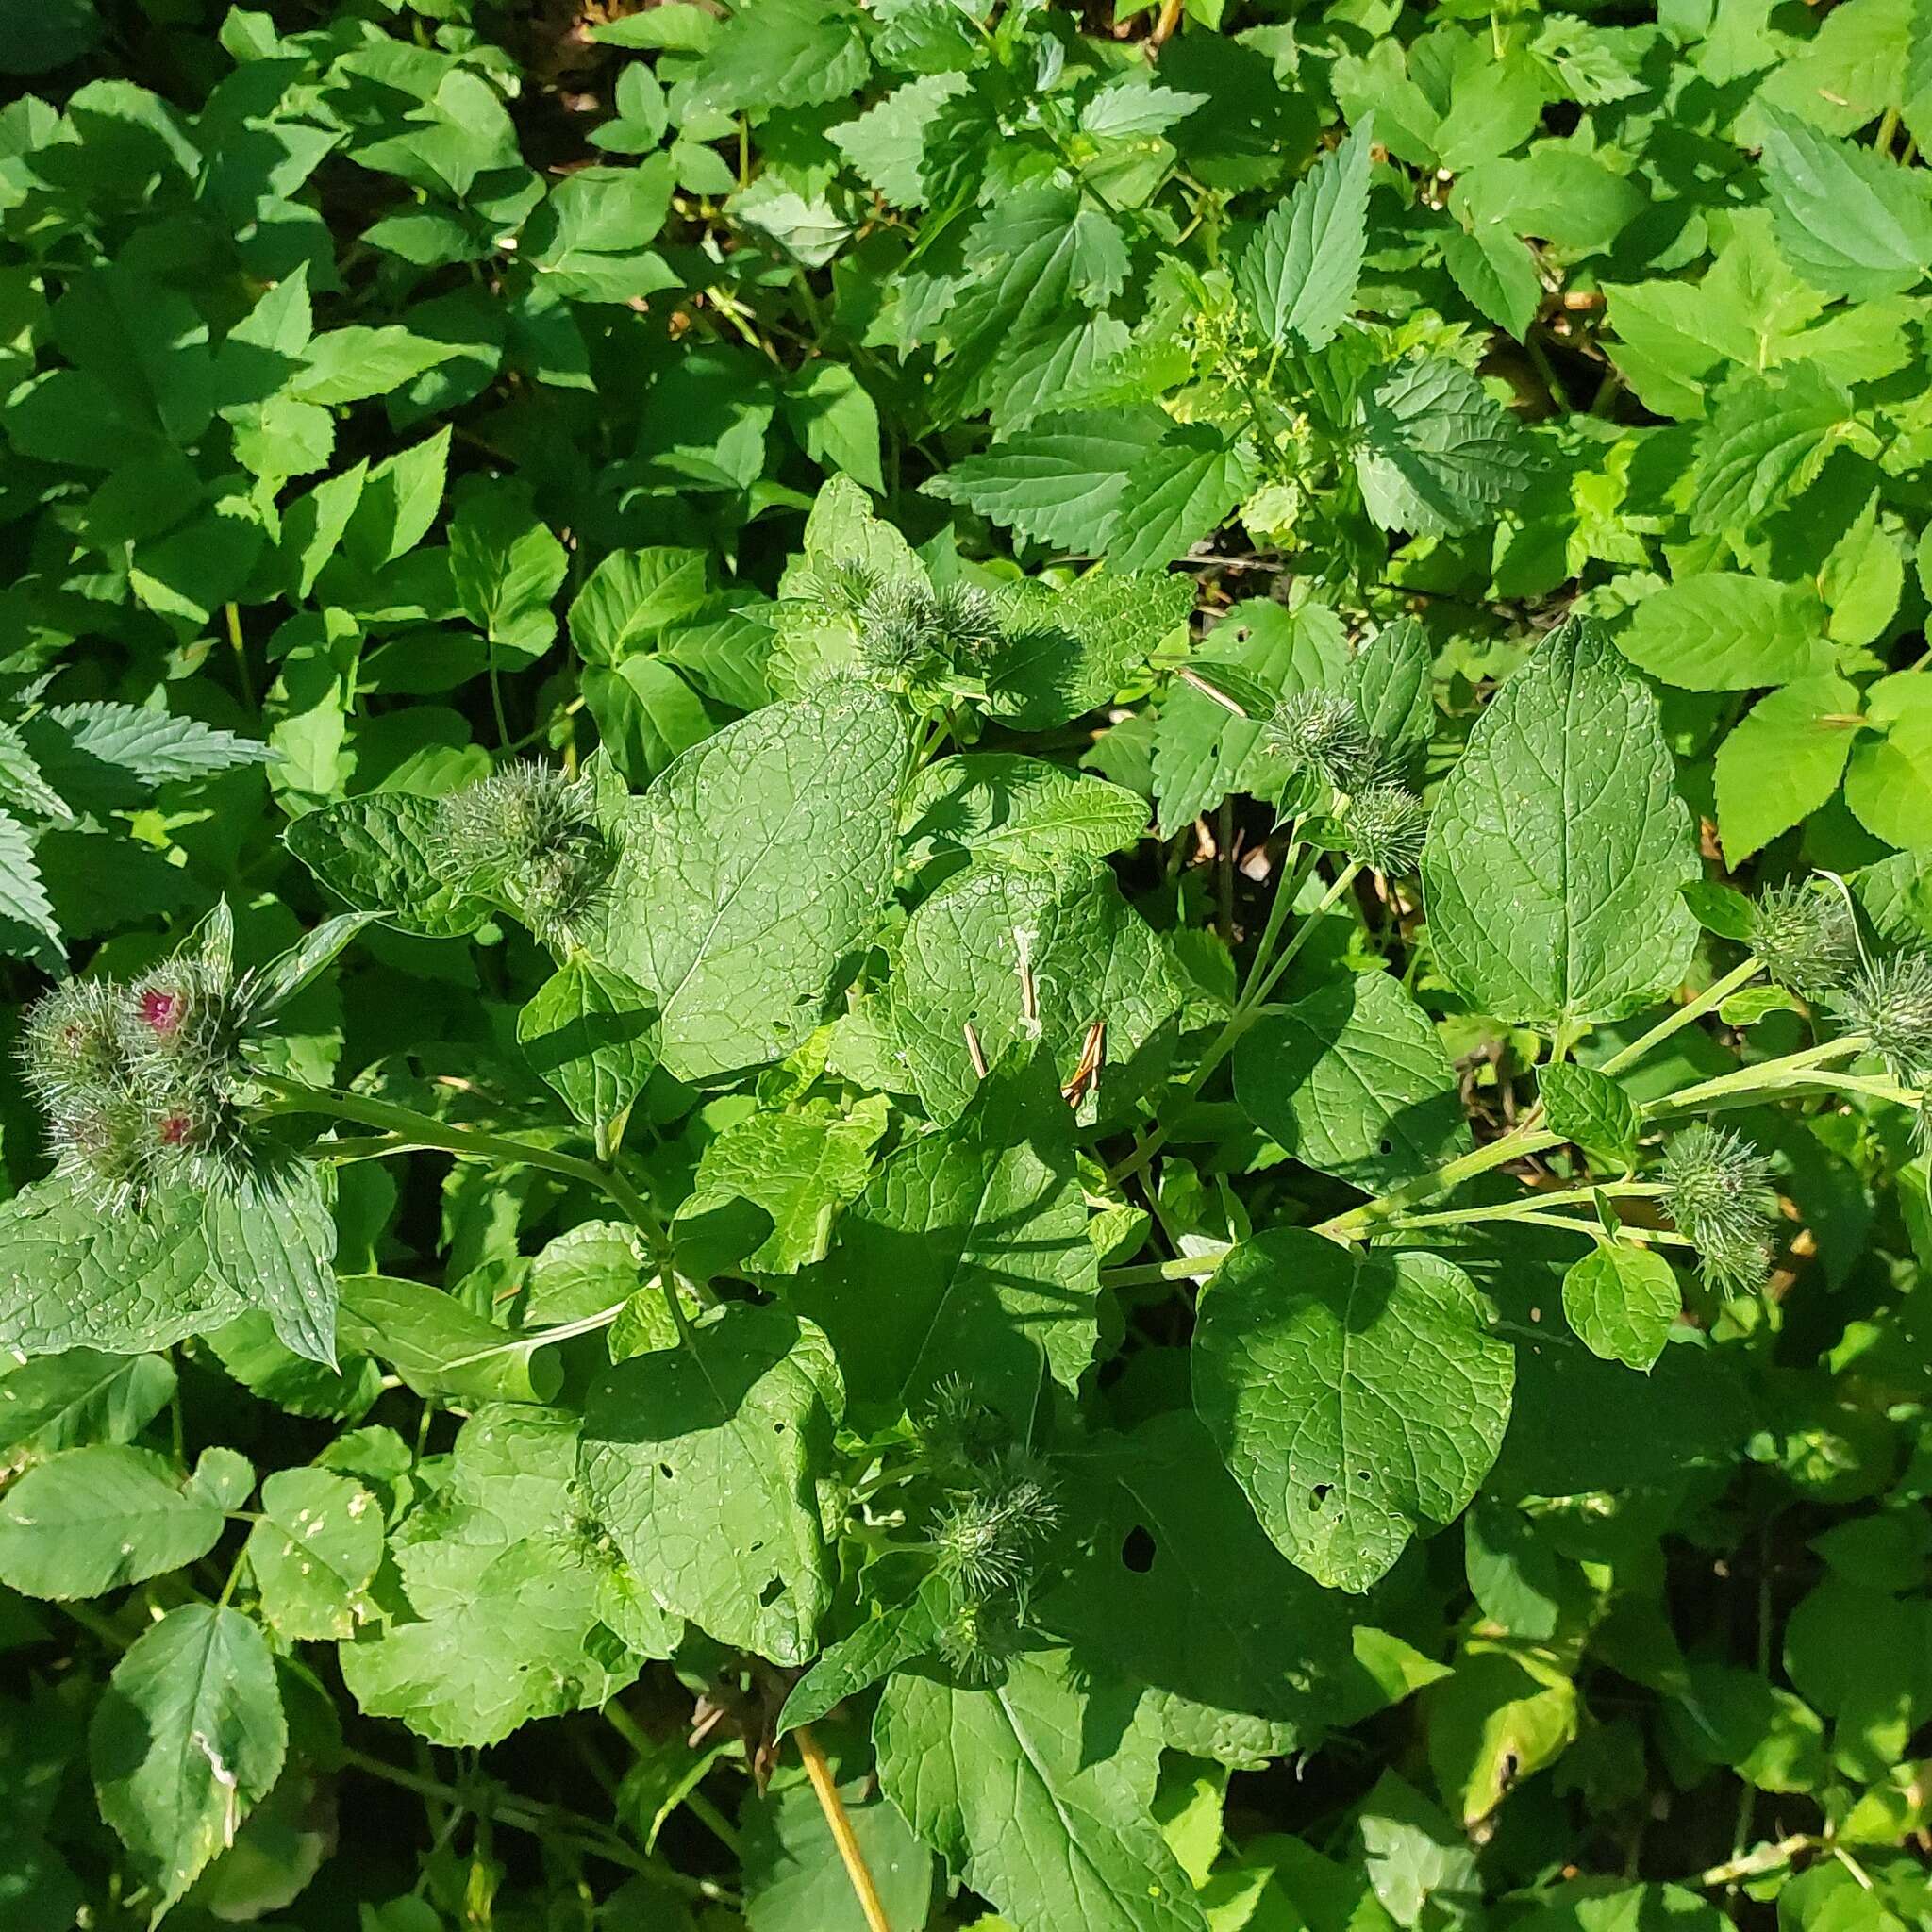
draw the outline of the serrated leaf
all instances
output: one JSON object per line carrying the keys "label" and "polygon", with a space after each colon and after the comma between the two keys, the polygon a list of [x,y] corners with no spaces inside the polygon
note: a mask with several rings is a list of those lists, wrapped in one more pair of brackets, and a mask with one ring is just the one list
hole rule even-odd
{"label": "serrated leaf", "polygon": [[1135,1710],[1139,1692],[1104,1677],[1080,1687],[1064,1653],[1045,1652],[1015,1658],[1003,1684],[985,1690],[958,1689],[933,1677],[903,1673],[889,1681],[874,1722],[881,1786],[920,1837],[939,1852],[954,1874],[1020,1925],[1080,1927],[1082,1932],[1206,1932],[1207,1922],[1185,1874],[1150,1816],[1159,1742]]}
{"label": "serrated leaf", "polygon": [[568,960],[519,1011],[517,1038],[531,1067],[560,1095],[575,1119],[588,1126],[613,1121],[633,1104],[648,1080],[659,1056],[658,1012],[644,990],[613,970],[580,957]]}
{"label": "serrated leaf", "polygon": [[605,899],[605,930],[590,950],[658,997],[665,1069],[680,1079],[700,1079],[783,1057],[817,1024],[838,965],[869,930],[885,900],[896,831],[896,794],[908,756],[908,730],[891,701],[864,686],[827,684],[810,700],[773,707],[742,719],[683,756],[627,810],[622,856]]}
{"label": "serrated leaf", "polygon": [[1641,1122],[1635,1104],[1621,1084],[1595,1069],[1568,1062],[1553,1062],[1538,1070],[1538,1091],[1550,1130],[1580,1147],[1597,1162],[1627,1169],[1634,1162]]}
{"label": "serrated leaf", "polygon": [[28,1471],[0,1497],[0,1581],[31,1596],[62,1600],[95,1596],[192,1563],[213,1547],[225,1524],[225,1513],[158,1454],[127,1446],[99,1444],[69,1450]]}
{"label": "serrated leaf", "polygon": [[288,384],[288,394],[300,401],[317,405],[340,405],[389,393],[459,353],[456,346],[415,333],[400,324],[374,326],[352,325],[314,336],[303,353],[303,369]]}
{"label": "serrated leaf", "polygon": [[1879,735],[1855,742],[1845,779],[1845,800],[1865,828],[1892,845],[1914,851],[1932,846],[1932,685],[1907,672],[1878,679],[1866,692],[1864,723]]}
{"label": "serrated leaf", "polygon": [[1690,812],[1674,793],[1674,766],[1663,738],[1656,699],[1591,619],[1574,619],[1548,637],[1491,703],[1441,791],[1421,868],[1433,945],[1442,971],[1477,1009],[1514,1023],[1570,1028],[1631,1013],[1675,985],[1689,962],[1695,925],[1677,890],[1700,874]]}
{"label": "serrated leaf", "polygon": [[1661,1353],[1681,1308],[1681,1294],[1671,1264],[1656,1252],[1625,1243],[1603,1242],[1570,1267],[1564,1275],[1562,1292],[1565,1316],[1576,1336],[1599,1357],[1647,1372]]}
{"label": "serrated leaf", "polygon": [[1477,377],[1446,357],[1411,357],[1382,372],[1363,396],[1357,412],[1361,441],[1354,463],[1367,509],[1381,527],[1428,535],[1457,535],[1493,520],[1497,510],[1517,501],[1529,490],[1535,451],[1505,410],[1488,395]]}
{"label": "serrated leaf", "polygon": [[1100,555],[1108,549],[1133,470],[1168,430],[1171,420],[1158,408],[1081,411],[1040,417],[1024,428],[994,440],[985,451],[958,462],[922,486],[924,493],[969,508],[1031,541],[1079,555]]}
{"label": "serrated leaf", "polygon": [[65,951],[57,919],[35,857],[33,840],[24,825],[8,811],[0,808],[0,952],[57,963],[65,959]]}
{"label": "serrated leaf", "polygon": [[1306,1229],[1277,1229],[1242,1241],[1230,1252],[1201,1301],[1192,1348],[1195,1407],[1272,1540],[1294,1562],[1326,1586],[1361,1592],[1389,1570],[1411,1538],[1444,1526],[1467,1505],[1494,1460],[1507,1422],[1514,1369],[1510,1349],[1486,1333],[1483,1299],[1461,1269],[1426,1252],[1347,1249]]}
{"label": "serrated leaf", "polygon": [[789,1299],[822,1326],[836,1349],[856,1416],[891,1420],[921,1410],[938,1385],[970,1362],[975,1396],[1018,1422],[1029,1412],[1045,1370],[1071,1389],[1091,1360],[1096,1338],[1098,1277],[1074,1166],[1072,1116],[1044,1057],[995,1065],[953,1126],[914,1140],[884,1166],[841,1218],[839,1243],[829,1258],[795,1280]]}
{"label": "serrated leaf", "polygon": [[1234,1069],[1237,1096],[1253,1120],[1293,1158],[1372,1193],[1394,1185],[1469,1147],[1470,1136],[1452,1063],[1431,1022],[1393,977],[1378,971],[1331,985],[1258,1020],[1237,1047]]}
{"label": "serrated leaf", "polygon": [[1124,485],[1106,550],[1109,568],[1122,573],[1154,570],[1182,556],[1227,519],[1259,477],[1259,463],[1252,445],[1208,424],[1175,424],[1134,463]]}
{"label": "serrated leaf", "polygon": [[452,519],[449,535],[449,564],[456,595],[464,612],[491,642],[515,664],[540,657],[554,641],[557,626],[552,601],[566,576],[569,559],[558,539],[530,510],[525,494],[511,487],[483,491],[466,501]]}
{"label": "serrated leaf", "polygon": [[1323,158],[1260,225],[1236,263],[1235,285],[1262,342],[1277,348],[1294,343],[1310,350],[1321,348],[1335,335],[1353,305],[1366,242],[1372,116],[1357,126],[1332,154]]}
{"label": "serrated leaf", "polygon": [[1854,414],[1847,394],[1812,362],[1791,364],[1776,386],[1753,372],[1738,371],[1724,384],[1710,418],[1699,432],[1690,507],[1691,528],[1700,535],[1747,529],[1814,478]]}
{"label": "serrated leaf", "polygon": [[288,1734],[273,1658],[258,1627],[234,1609],[202,1604],[179,1606],[141,1634],[117,1665],[90,1724],[89,1756],[100,1810],[156,1889],[150,1926],[159,1920],[210,1860],[233,1842],[242,1823],[281,1774]]}
{"label": "serrated leaf", "polygon": [[1736,573],[1718,572],[1678,578],[1639,604],[1629,623],[1615,633],[1617,645],[1631,661],[1664,683],[1693,691],[1731,691],[1783,684],[1818,675],[1831,664],[1831,648],[1824,635],[1824,609],[1811,586],[1780,584]]}
{"label": "serrated leaf", "polygon": [[1932,264],[1932,204],[1915,175],[1869,149],[1838,140],[1778,108],[1761,101],[1757,108],[1765,128],[1763,154],[1767,185],[1778,246],[1800,275],[1829,294],[1863,299],[1902,292],[1914,287]]}
{"label": "serrated leaf", "polygon": [[591,1391],[585,1414],[581,1472],[591,1504],[658,1603],[724,1642],[741,1646],[780,1664],[799,1664],[813,1653],[817,1628],[831,1601],[832,1574],[815,1489],[817,1472],[830,1467],[832,1427],[842,1404],[839,1367],[823,1333],[780,1308],[737,1305],[698,1324],[685,1346],[637,1356],[614,1367]]}

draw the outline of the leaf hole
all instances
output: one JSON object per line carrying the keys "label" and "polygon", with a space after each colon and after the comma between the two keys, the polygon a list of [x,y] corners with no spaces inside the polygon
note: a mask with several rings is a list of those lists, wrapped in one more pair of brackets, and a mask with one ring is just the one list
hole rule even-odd
{"label": "leaf hole", "polygon": [[786,1588],[781,1577],[774,1576],[760,1591],[758,1601],[761,1607],[770,1608],[783,1596]]}
{"label": "leaf hole", "polygon": [[1324,1483],[1315,1485],[1310,1495],[1310,1507],[1317,1510],[1323,1508],[1331,1491],[1331,1485]]}
{"label": "leaf hole", "polygon": [[1393,1142],[1389,1137],[1383,1137],[1378,1143],[1379,1152],[1384,1156],[1391,1154],[1393,1150]]}
{"label": "leaf hole", "polygon": [[666,1480],[671,1480],[674,1476],[674,1471],[671,1465],[661,1461],[658,1466],[658,1471],[661,1477]]}
{"label": "leaf hole", "polygon": [[1153,1568],[1157,1553],[1157,1543],[1145,1525],[1136,1524],[1125,1537],[1121,1547],[1121,1560],[1128,1571],[1141,1575]]}

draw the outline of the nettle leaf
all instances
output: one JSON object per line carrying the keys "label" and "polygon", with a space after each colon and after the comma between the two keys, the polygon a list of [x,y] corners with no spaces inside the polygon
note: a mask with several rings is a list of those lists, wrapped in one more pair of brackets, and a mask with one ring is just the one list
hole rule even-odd
{"label": "nettle leaf", "polygon": [[1510,1022],[1571,1029],[1634,1012],[1675,985],[1689,963],[1696,926],[1678,891],[1700,873],[1690,812],[1674,792],[1674,766],[1664,740],[1656,699],[1592,620],[1574,618],[1548,637],[1491,701],[1441,790],[1421,867],[1432,941],[1441,970],[1478,1010]]}
{"label": "nettle leaf", "polygon": [[591,1503],[658,1603],[724,1643],[740,1645],[780,1664],[800,1664],[814,1653],[818,1626],[832,1600],[833,1572],[821,1521],[816,1474],[830,1467],[832,1427],[843,1406],[840,1369],[824,1333],[779,1307],[727,1307],[695,1327],[688,1343],[620,1362],[591,1389],[586,1409],[580,1471]]}
{"label": "nettle leaf", "polygon": [[605,899],[603,933],[590,950],[658,997],[664,1065],[677,1079],[697,1080],[781,1058],[816,1026],[841,964],[868,933],[886,899],[896,836],[897,793],[908,758],[908,726],[890,699],[865,686],[846,682],[825,685],[810,699],[754,712],[682,756],[627,810],[621,858]]}
{"label": "nettle leaf", "polygon": [[1026,869],[1050,869],[1067,858],[1099,858],[1133,844],[1146,831],[1149,814],[1145,800],[1127,789],[1015,753],[971,753],[941,760],[918,774],[905,806],[908,856],[915,863],[941,853],[961,852]]}
{"label": "nettle leaf", "polygon": [[1455,1073],[1434,1025],[1393,976],[1377,971],[1325,988],[1258,1020],[1240,1042],[1233,1066],[1237,1095],[1252,1118],[1292,1158],[1369,1191],[1386,1189],[1464,1150],[1472,1143]]}
{"label": "nettle leaf", "polygon": [[1564,1313],[1574,1334],[1598,1357],[1647,1372],[1661,1353],[1681,1308],[1681,1293],[1671,1264],[1656,1252],[1619,1241],[1597,1244],[1564,1274],[1562,1291]]}
{"label": "nettle leaf", "polygon": [[1783,684],[1822,674],[1832,664],[1832,649],[1824,635],[1824,608],[1813,586],[1781,584],[1740,574],[1721,572],[1679,578],[1638,604],[1629,623],[1615,633],[1617,645],[1631,661],[1664,683],[1695,691],[1731,691]]}
{"label": "nettle leaf", "polygon": [[613,1121],[629,1108],[642,1091],[659,1058],[658,1013],[647,992],[624,975],[582,957],[571,958],[539,991],[518,1014],[517,1038],[530,1065],[562,1098],[575,1119],[587,1126]]}
{"label": "nettle leaf", "polygon": [[1496,512],[1521,499],[1530,487],[1536,453],[1507,412],[1488,394],[1477,376],[1445,357],[1412,355],[1381,373],[1359,402],[1355,468],[1370,515],[1383,527],[1427,535],[1457,535],[1494,520]]}
{"label": "nettle leaf", "polygon": [[1018,1925],[1080,1926],[1083,1932],[1205,1932],[1208,1924],[1186,1875],[1149,1813],[1158,1766],[1159,1740],[1138,1710],[1139,1690],[1103,1677],[1080,1683],[1065,1652],[1044,1652],[1014,1658],[1004,1683],[987,1690],[959,1689],[924,1674],[900,1674],[888,1682],[873,1724],[881,1785],[920,1838],[936,1849],[955,1875]]}
{"label": "nettle leaf", "polygon": [[892,1027],[920,1095],[936,1120],[950,1121],[964,1112],[978,1084],[968,1025],[989,1065],[1014,1044],[1041,1041],[1062,1081],[1072,1080],[1095,1023],[1106,1024],[1106,1063],[1091,1089],[1098,1118],[1114,1117],[1159,1078],[1173,1053],[1183,991],[1160,936],[1123,899],[1109,871],[1101,864],[1070,860],[1044,871],[979,861],[942,884],[913,914],[904,933],[889,994]]}
{"label": "nettle leaf", "polygon": [[1007,634],[998,661],[987,678],[988,709],[1015,730],[1039,730],[1064,724],[1107,702],[1140,675],[1157,647],[1187,623],[1193,602],[1193,587],[1185,577],[1161,574],[1124,575],[1110,568],[1094,570],[1057,593],[1033,581],[1012,588],[1000,602],[1001,616]]}
{"label": "nettle leaf", "polygon": [[347,1639],[352,1635],[383,1553],[383,1517],[371,1491],[348,1476],[317,1468],[275,1471],[262,1484],[260,1516],[250,1530],[245,1549],[260,1597],[262,1617],[289,1641]]}
{"label": "nettle leaf", "polygon": [[[1091,353],[1086,338],[1089,311],[1106,306],[1120,291],[1129,267],[1126,243],[1117,224],[1069,185],[1041,180],[1009,194],[981,215],[965,240],[965,258],[974,275],[947,311],[943,329],[951,349],[935,383],[934,406],[948,420],[987,410],[997,428],[1041,406]],[[1127,331],[1116,324],[1108,349],[1124,345]]]}
{"label": "nettle leaf", "polygon": [[1123,573],[1155,569],[1183,556],[1226,520],[1261,476],[1259,460],[1251,443],[1207,424],[1174,424],[1137,459],[1126,476],[1107,545],[1108,566]]}
{"label": "nettle leaf", "polygon": [[809,0],[748,0],[709,44],[694,93],[698,106],[757,115],[774,108],[802,107],[842,97],[861,86],[870,71],[860,13],[841,0],[825,7]]}
{"label": "nettle leaf", "polygon": [[33,840],[26,828],[9,812],[0,808],[0,950],[16,957],[34,958],[57,969],[66,957],[60,930],[36,858]]}
{"label": "nettle leaf", "polygon": [[1767,185],[1778,246],[1799,274],[1829,294],[1863,299],[1902,292],[1916,286],[1932,265],[1932,202],[1918,176],[1868,148],[1835,139],[1781,108],[1761,101],[1756,108],[1765,128],[1763,155]]}
{"label": "nettle leaf", "polygon": [[116,1666],[89,1727],[89,1756],[100,1810],[155,1889],[151,1924],[179,1899],[210,1859],[232,1844],[242,1822],[275,1784],[283,1768],[288,1734],[273,1657],[258,1625],[234,1609],[202,1604],[179,1605],[141,1634]]}
{"label": "nettle leaf", "polygon": [[1131,474],[1170,427],[1171,419],[1158,408],[1144,407],[1042,416],[1014,433],[995,439],[983,453],[965,458],[922,486],[924,493],[965,506],[1037,543],[1077,554],[1099,555],[1108,550]]}
{"label": "nettle leaf", "polygon": [[891,1158],[841,1219],[838,1245],[829,1258],[796,1280],[789,1298],[822,1326],[835,1346],[856,1416],[887,1420],[920,1411],[939,1385],[970,1362],[974,1396],[1017,1421],[1029,1413],[1045,1371],[1071,1389],[1091,1361],[1096,1339],[1098,1276],[1074,1163],[1073,1121],[1049,1058],[1041,1053],[996,1064],[954,1125],[915,1139]]}
{"label": "nettle leaf", "polygon": [[96,1444],[61,1453],[23,1475],[0,1498],[0,1581],[29,1595],[56,1600],[91,1597],[183,1567],[209,1552],[225,1524],[223,1509],[158,1454],[127,1446]]}
{"label": "nettle leaf", "polygon": [[1361,1592],[1386,1573],[1413,1536],[1443,1527],[1467,1505],[1495,1458],[1508,1420],[1513,1374],[1512,1351],[1487,1333],[1484,1299],[1461,1269],[1431,1253],[1345,1248],[1309,1230],[1278,1229],[1243,1241],[1230,1252],[1200,1303],[1192,1351],[1195,1407],[1272,1540],[1292,1561],[1328,1587]]}
{"label": "nettle leaf", "polygon": [[1235,286],[1262,342],[1276,348],[1294,343],[1310,350],[1321,348],[1334,336],[1353,306],[1366,243],[1372,116],[1297,184],[1288,201],[1276,207],[1253,236],[1236,264]]}
{"label": "nettle leaf", "polygon": [[429,938],[456,938],[473,933],[491,916],[491,906],[456,881],[442,857],[441,807],[436,799],[402,792],[375,792],[318,808],[291,822],[282,837],[290,851],[341,898],[401,931]]}
{"label": "nettle leaf", "polygon": [[0,1345],[34,1357],[82,1345],[117,1354],[143,1353],[223,1325],[243,1313],[248,1302],[210,1269],[201,1200],[184,1191],[158,1192],[142,1208],[108,1213],[76,1180],[58,1175],[25,1189],[0,1208]]}

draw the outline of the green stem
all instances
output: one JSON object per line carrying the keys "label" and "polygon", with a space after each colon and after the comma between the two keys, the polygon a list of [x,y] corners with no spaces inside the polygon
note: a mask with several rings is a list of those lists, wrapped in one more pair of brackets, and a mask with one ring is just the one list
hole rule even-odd
{"label": "green stem", "polygon": [[1612,1076],[1647,1056],[1656,1046],[1721,1004],[1763,970],[1763,962],[1754,955],[1694,998],[1679,1008],[1640,1038],[1607,1059],[1598,1071]]}
{"label": "green stem", "polygon": [[1524,1125],[1422,1175],[1383,1195],[1321,1224],[1315,1231],[1341,1241],[1358,1240],[1374,1226],[1399,1214],[1406,1207],[1436,1197],[1493,1168],[1562,1144],[1562,1136]]}
{"label": "green stem", "polygon": [[1832,1059],[1854,1058],[1869,1044],[1862,1035],[1851,1035],[1778,1058],[1743,1067],[1668,1094],[1639,1108],[1646,1122],[1705,1109],[1712,1100],[1726,1105],[1797,1083],[1793,1077]]}
{"label": "green stem", "polygon": [[1157,1284],[1179,1280],[1205,1280],[1215,1274],[1230,1248],[1222,1247],[1209,1254],[1179,1257],[1163,1262],[1102,1269],[1099,1277],[1102,1287],[1112,1288]]}
{"label": "green stem", "polygon": [[[1262,968],[1263,954],[1258,953],[1255,969],[1228,1018],[1187,1080],[1170,1096],[1167,1105],[1177,1109],[1191,1102],[1254,1023],[1267,998],[1318,925],[1320,919],[1352,885],[1362,865],[1351,859],[1301,923],[1288,945],[1272,964]],[[1106,1178],[1115,1187],[1143,1169],[1170,1138],[1166,1124],[1159,1123]],[[1307,874],[1303,871],[1278,887],[1276,904],[1298,893]],[[1271,908],[1270,924],[1263,933],[1264,945],[1279,928],[1275,908]]]}
{"label": "green stem", "polygon": [[258,1081],[280,1098],[264,1108],[263,1112],[319,1114],[396,1133],[415,1146],[450,1153],[459,1157],[518,1163],[552,1172],[597,1189],[617,1204],[647,1238],[660,1265],[668,1270],[672,1254],[671,1237],[663,1221],[618,1169],[505,1136],[453,1125],[397,1103],[311,1086],[277,1075],[258,1074]]}
{"label": "green stem", "polygon": [[1668,1191],[1664,1184],[1654,1182],[1618,1182],[1529,1194],[1517,1201],[1396,1218],[1386,1224],[1392,1231],[1485,1222],[1529,1218],[1542,1209],[1574,1205],[1587,1205],[1600,1195],[1615,1198],[1657,1197]]}

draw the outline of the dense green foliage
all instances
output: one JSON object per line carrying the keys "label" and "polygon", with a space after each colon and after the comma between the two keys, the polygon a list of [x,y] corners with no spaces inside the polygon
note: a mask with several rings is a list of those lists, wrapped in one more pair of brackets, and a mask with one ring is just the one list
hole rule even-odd
{"label": "dense green foliage", "polygon": [[1639,7],[1194,0],[1134,10],[934,0],[0,0],[0,1007],[16,1072],[0,1103],[0,1927],[302,1932],[1907,1932],[1932,1920],[1932,693],[1924,629],[1932,584],[1932,16],[1923,0],[1676,0]]}

